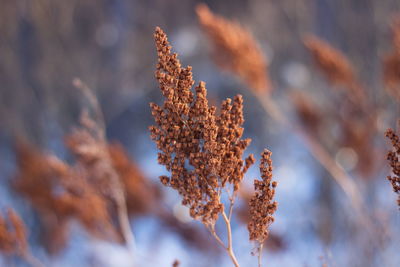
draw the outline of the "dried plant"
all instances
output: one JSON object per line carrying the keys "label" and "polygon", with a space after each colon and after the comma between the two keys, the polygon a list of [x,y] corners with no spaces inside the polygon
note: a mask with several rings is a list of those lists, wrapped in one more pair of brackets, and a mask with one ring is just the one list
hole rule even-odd
{"label": "dried plant", "polygon": [[[251,219],[250,212],[250,201],[254,195],[254,188],[248,188],[243,186],[240,190],[238,195],[241,201],[236,210],[235,213],[236,216],[241,223],[247,227]],[[283,252],[287,247],[286,241],[284,239],[283,235],[279,234],[275,232],[269,232],[268,237],[263,244],[262,249],[275,252]]]}
{"label": "dried plant", "polygon": [[8,220],[0,215],[0,252],[1,252],[7,255],[14,255],[18,256],[22,258],[33,267],[42,267],[45,265],[32,255],[27,240],[26,226],[25,225],[17,213],[12,209],[8,209],[7,214]]}
{"label": "dried plant", "polygon": [[254,180],[254,186],[255,192],[249,202],[250,210],[250,220],[248,224],[249,236],[250,240],[258,242],[258,263],[261,267],[261,259],[262,249],[264,242],[268,237],[270,224],[274,222],[274,218],[273,215],[277,209],[278,203],[273,200],[275,193],[275,189],[278,183],[272,180],[272,167],[271,152],[267,150],[264,150],[261,155],[260,172],[262,180]]}
{"label": "dried plant", "polygon": [[39,212],[49,243],[48,248],[50,252],[56,252],[65,246],[68,233],[68,222],[73,219],[78,220],[85,228],[90,233],[97,237],[109,240],[116,238],[115,233],[107,207],[107,203],[103,197],[89,184],[83,172],[68,165],[53,155],[50,155],[40,152],[34,147],[24,142],[18,141],[17,148],[18,172],[16,176],[15,186],[16,190],[29,200],[32,205]]}
{"label": "dried plant", "polygon": [[365,100],[365,93],[363,88],[357,79],[355,74],[354,69],[345,55],[338,50],[334,48],[326,42],[315,36],[311,35],[304,36],[304,44],[310,52],[318,68],[330,83],[346,87],[349,91],[347,95],[354,103],[359,104]]}
{"label": "dried plant", "polygon": [[239,23],[227,20],[220,16],[213,14],[205,4],[199,4],[196,9],[199,21],[204,31],[213,42],[214,48],[213,58],[220,67],[229,71],[237,75],[257,93],[269,93],[272,89],[267,73],[267,64],[261,49],[250,32],[242,27]]}
{"label": "dried plant", "polygon": [[[289,131],[293,132],[300,137],[316,160],[327,170],[348,196],[354,208],[360,216],[363,216],[362,207],[362,200],[361,195],[356,185],[343,168],[338,167],[334,159],[322,144],[315,138],[315,134],[311,134],[293,124],[282,110],[268,94],[262,94],[258,91],[252,89],[251,91],[267,113],[277,122],[289,128]],[[218,45],[218,39],[212,35],[208,35],[209,39],[218,49],[218,53],[227,55],[233,58],[228,60],[234,61],[235,56],[230,52],[230,47],[227,45]],[[348,79],[354,75],[342,74],[343,76],[348,77],[343,80],[351,80],[352,88],[357,86],[356,91],[362,91],[353,78]],[[225,31],[219,30],[217,37],[223,39],[225,34],[229,36],[229,31]],[[219,18],[227,25],[231,24],[234,25],[235,23],[225,19]],[[252,88],[251,82],[246,81],[247,85]],[[204,7],[200,6],[200,11],[205,8],[206,12],[210,12]],[[242,55],[246,54],[243,49],[239,54]],[[359,94],[355,94],[349,97],[353,98]],[[348,69],[350,67],[341,67],[344,69]],[[236,71],[235,75],[240,75]],[[242,31],[246,31],[243,28]]]}
{"label": "dried plant", "polygon": [[[325,113],[323,117],[330,117],[338,123],[340,133],[339,138],[331,137],[336,140],[338,147],[351,147],[357,155],[359,159],[356,169],[363,177],[370,177],[375,173],[378,161],[374,156],[376,153],[367,152],[376,149],[373,145],[373,139],[377,132],[376,125],[377,116],[375,107],[369,103],[364,90],[360,83],[356,77],[355,72],[349,61],[341,52],[334,48],[324,41],[312,35],[309,35],[303,39],[306,46],[312,55],[318,68],[332,85],[341,85],[347,88],[347,98],[339,97],[336,104],[342,107],[338,113],[335,106],[333,111],[326,108],[323,110],[314,110],[319,114]],[[316,138],[323,139],[322,136]],[[300,117],[303,115],[298,113]]]}
{"label": "dried plant", "polygon": [[[399,194],[397,202],[399,207],[400,207],[400,139],[399,135],[395,133],[396,132],[392,129],[388,129],[385,134],[386,137],[391,141],[393,148],[392,150],[387,153],[387,159],[392,170],[393,175],[387,176],[387,178],[391,183],[393,189],[395,193]],[[400,125],[400,120],[399,123]]]}
{"label": "dried plant", "polygon": [[[328,101],[332,102],[336,100],[336,104],[330,108],[315,110],[316,113],[321,114],[325,117],[335,121],[338,128],[338,135],[327,139],[325,134],[316,138],[323,140],[335,140],[337,147],[342,148],[350,148],[354,151],[358,158],[358,162],[355,168],[362,178],[371,178],[376,174],[377,168],[381,162],[375,155],[379,154],[373,140],[377,133],[377,118],[378,114],[376,104],[370,103],[364,90],[354,73],[354,70],[349,61],[342,53],[331,46],[327,43],[312,35],[308,35],[304,40],[306,46],[310,51],[318,68],[332,85],[340,84],[348,89],[345,97],[338,95]],[[340,105],[340,112],[337,112],[337,105]],[[331,126],[326,124],[322,127],[328,128]],[[369,152],[374,150],[376,153]]]}
{"label": "dried plant", "polygon": [[[191,67],[182,68],[176,54],[172,54],[166,35],[158,26],[155,31],[155,39],[158,55],[158,60],[156,76],[165,99],[164,103],[161,107],[151,102],[152,114],[155,119],[156,125],[150,127],[152,138],[156,143],[159,150],[158,161],[161,165],[165,165],[171,176],[161,176],[160,180],[165,186],[169,186],[178,191],[183,198],[182,203],[190,208],[190,215],[195,219],[200,219],[217,240],[227,251],[234,265],[239,266],[232,247],[231,225],[230,225],[233,206],[236,194],[244,174],[254,162],[254,158],[251,154],[244,162],[242,156],[245,149],[250,143],[249,139],[241,140],[243,130],[242,125],[244,121],[242,112],[243,102],[241,95],[236,96],[233,102],[229,99],[223,101],[220,114],[216,114],[216,108],[208,105],[207,92],[204,82],[199,82],[194,95],[191,88],[194,83],[192,78]],[[215,231],[215,223],[221,214],[227,227],[228,241],[227,247]],[[221,196],[225,189],[230,201],[228,215],[221,200]]]}
{"label": "dried plant", "polygon": [[[67,146],[75,156],[77,160],[77,167],[84,173],[90,183],[108,202],[109,208],[115,205],[119,226],[126,244],[132,249],[134,249],[135,241],[130,225],[127,208],[125,193],[121,179],[115,169],[109,153],[109,149],[105,137],[103,123],[97,123],[89,117],[88,113],[84,112],[81,117],[81,127],[74,130],[66,139]],[[100,110],[96,109],[99,115]]]}

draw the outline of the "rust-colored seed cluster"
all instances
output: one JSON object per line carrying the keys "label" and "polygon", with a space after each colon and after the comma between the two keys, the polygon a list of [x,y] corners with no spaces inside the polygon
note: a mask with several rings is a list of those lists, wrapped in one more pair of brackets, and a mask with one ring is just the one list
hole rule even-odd
{"label": "rust-colored seed cluster", "polygon": [[397,135],[393,129],[388,129],[385,134],[386,137],[390,139],[393,147],[393,150],[389,151],[387,155],[387,160],[388,160],[391,167],[392,168],[393,176],[389,176],[386,178],[390,181],[394,191],[395,192],[399,195],[398,200],[398,204],[400,207],[400,139],[399,135]]}
{"label": "rust-colored seed cluster", "polygon": [[214,53],[213,57],[221,68],[225,69],[237,75],[252,89],[257,93],[270,92],[271,88],[270,81],[267,75],[267,65],[265,61],[264,56],[259,46],[250,32],[245,29],[236,22],[230,21],[222,17],[213,14],[205,4],[199,4],[196,9],[200,24],[207,35],[214,45]]}
{"label": "rust-colored seed cluster", "polygon": [[278,202],[274,201],[273,200],[275,193],[275,188],[278,182],[272,181],[272,167],[271,152],[265,149],[262,153],[262,156],[260,166],[260,172],[262,180],[255,180],[254,183],[255,193],[249,202],[250,210],[250,220],[248,224],[249,236],[250,240],[257,241],[261,244],[266,240],[269,234],[268,228],[274,221],[273,215],[277,209]]}
{"label": "rust-colored seed cluster", "polygon": [[216,115],[216,107],[209,106],[204,82],[199,82],[194,93],[190,90],[194,82],[192,76],[191,67],[182,68],[176,53],[172,54],[166,35],[158,26],[155,31],[155,39],[158,55],[158,61],[156,75],[161,90],[165,98],[162,106],[152,103],[150,104],[156,125],[150,127],[152,138],[161,152],[158,155],[158,162],[166,167],[171,174],[170,176],[161,176],[160,180],[166,186],[170,186],[179,192],[183,198],[182,203],[190,208],[190,215],[194,218],[199,218],[207,225],[213,225],[223,210],[223,205],[220,199],[221,191],[228,183],[233,185],[234,191],[238,189],[245,172],[254,161],[252,155],[243,162],[242,158],[243,152],[250,143],[250,139],[241,140],[243,129],[243,101],[240,95],[236,96],[233,101],[229,99],[223,101],[220,114]]}
{"label": "rust-colored seed cluster", "polygon": [[12,209],[8,209],[7,214],[8,220],[0,215],[0,251],[7,254],[23,255],[27,252],[28,248],[26,232],[25,226],[23,222],[17,213]]}

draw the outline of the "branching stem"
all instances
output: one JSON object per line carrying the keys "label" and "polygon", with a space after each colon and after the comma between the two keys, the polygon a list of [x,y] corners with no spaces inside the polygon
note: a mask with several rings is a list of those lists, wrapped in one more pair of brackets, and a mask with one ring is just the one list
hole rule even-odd
{"label": "branching stem", "polygon": [[225,222],[227,231],[228,243],[226,249],[235,267],[239,267],[236,257],[233,251],[232,242],[232,234],[230,221],[225,212],[226,211],[223,211],[222,216]]}
{"label": "branching stem", "polygon": [[222,213],[222,216],[226,225],[227,233],[228,243],[226,246],[224,243],[218,235],[215,230],[214,226],[211,226],[207,227],[207,228],[219,244],[220,246],[224,248],[228,254],[231,260],[235,267],[239,267],[239,265],[235,255],[233,251],[232,240],[232,235],[231,226],[230,222],[231,222],[230,218],[232,214],[233,200],[233,198],[230,198],[231,202],[229,210],[229,215],[227,216],[224,210]]}

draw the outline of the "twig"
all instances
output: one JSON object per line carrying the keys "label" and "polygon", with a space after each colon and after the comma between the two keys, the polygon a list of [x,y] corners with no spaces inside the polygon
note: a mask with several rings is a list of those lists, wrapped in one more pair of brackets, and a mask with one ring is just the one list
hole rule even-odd
{"label": "twig", "polygon": [[263,242],[260,242],[260,244],[258,250],[258,267],[261,267],[262,265],[262,254],[263,246]]}
{"label": "twig", "polygon": [[214,226],[209,227],[211,226],[206,227],[214,237],[219,244],[220,245],[226,250],[233,263],[235,267],[239,267],[236,257],[233,251],[232,242],[232,235],[230,221],[224,210],[222,214],[224,221],[226,225],[228,239],[228,243],[226,246],[224,243],[218,235],[215,230]]}
{"label": "twig", "polygon": [[228,241],[228,244],[226,249],[235,267],[239,267],[239,265],[233,251],[232,242],[232,236],[230,220],[228,218],[224,210],[222,213],[222,215],[226,225]]}
{"label": "twig", "polygon": [[229,209],[228,218],[230,222],[231,220],[232,215],[233,211],[233,208],[236,195],[235,191],[232,196],[229,198],[230,202]]}
{"label": "twig", "polygon": [[113,197],[116,203],[117,207],[117,209],[118,219],[122,234],[129,249],[136,252],[135,238],[133,233],[131,229],[128,213],[126,203],[126,198],[124,193],[122,189],[122,186],[118,179],[120,178],[116,177],[114,183],[117,182],[118,185],[114,186],[113,187]]}
{"label": "twig", "polygon": [[226,250],[227,250],[227,248],[223,242],[220,238],[215,231],[215,228],[214,227],[210,228],[211,227],[206,227],[214,237],[221,246]]}

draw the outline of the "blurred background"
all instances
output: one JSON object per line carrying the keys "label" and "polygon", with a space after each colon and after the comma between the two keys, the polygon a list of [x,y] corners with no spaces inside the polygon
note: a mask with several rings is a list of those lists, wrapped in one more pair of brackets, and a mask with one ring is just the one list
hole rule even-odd
{"label": "blurred background", "polygon": [[[385,128],[396,127],[396,120],[400,118],[400,103],[384,89],[382,60],[393,48],[391,24],[400,10],[400,2],[396,0],[245,0],[215,1],[141,0],[34,0],[0,0],[0,210],[11,206],[21,215],[30,230],[29,242],[34,254],[49,266],[132,266],[133,257],[122,245],[91,237],[78,223],[71,222],[69,236],[64,248],[56,253],[50,253],[42,237],[43,225],[28,200],[16,192],[12,185],[18,168],[14,144],[17,136],[22,137],[42,150],[50,152],[68,162],[71,158],[64,144],[64,138],[78,123],[80,113],[87,104],[81,91],[73,87],[72,80],[79,77],[96,95],[104,115],[107,139],[122,144],[152,189],[148,192],[141,192],[131,215],[131,225],[137,240],[136,266],[171,266],[176,258],[184,266],[230,266],[230,260],[199,223],[190,219],[176,192],[169,188],[161,187],[157,177],[166,173],[164,167],[157,164],[157,150],[149,135],[148,127],[154,124],[148,102],[163,103],[154,74],[157,58],[153,37],[154,28],[159,25],[168,35],[174,51],[178,53],[183,66],[193,65],[194,80],[205,80],[212,104],[241,93],[244,98],[245,136],[253,140],[246,153],[254,153],[257,159],[265,147],[273,151],[274,177],[279,183],[276,196],[279,206],[264,255],[265,266],[400,266],[400,218],[395,196],[386,177],[391,172],[384,158],[389,147],[384,137]],[[244,82],[216,66],[210,53],[212,46],[198,23],[195,8],[198,3],[205,3],[215,13],[238,22],[252,33],[263,51],[273,89],[271,97],[292,123],[310,131],[309,118],[318,120],[313,137],[326,148],[337,166],[347,172],[362,195],[366,217],[373,226],[370,232],[355,214],[348,197],[327,171],[314,159],[306,145],[294,132],[271,118]],[[372,132],[367,144],[341,141],[342,127],[335,116],[340,113],[345,119],[350,113],[341,114],[342,89],[331,85],[315,65],[301,38],[308,33],[314,34],[342,52],[352,64],[373,108],[376,126],[365,125],[360,137]],[[249,242],[245,220],[238,203],[233,224],[234,247],[241,266],[256,266],[257,258],[251,255],[254,245]],[[312,101],[311,115],[303,118],[296,101],[298,93]],[[153,194],[160,198],[154,205],[162,206],[167,216],[142,207]],[[22,260],[12,257],[0,256],[0,266],[25,266]],[[259,176],[257,162],[245,176],[246,188],[251,188],[253,179]]]}

